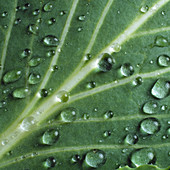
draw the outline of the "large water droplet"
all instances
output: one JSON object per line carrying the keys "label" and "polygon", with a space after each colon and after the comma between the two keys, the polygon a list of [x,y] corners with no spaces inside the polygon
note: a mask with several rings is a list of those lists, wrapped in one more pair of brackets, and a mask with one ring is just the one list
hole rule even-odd
{"label": "large water droplet", "polygon": [[20,126],[20,128],[24,131],[28,131],[34,127],[36,123],[35,119],[33,118],[35,117],[29,116],[31,117],[26,117],[22,122]]}
{"label": "large water droplet", "polygon": [[7,72],[3,77],[3,82],[6,83],[11,83],[16,81],[21,78],[22,73],[21,70],[14,70]]}
{"label": "large water droplet", "polygon": [[130,76],[134,73],[134,69],[132,65],[130,63],[126,63],[122,65],[120,69],[122,75],[126,77]]}
{"label": "large water droplet", "polygon": [[28,31],[33,34],[36,34],[39,28],[38,26],[34,24],[30,24],[28,27]]}
{"label": "large water droplet", "polygon": [[71,122],[75,120],[76,120],[76,109],[74,108],[68,108],[64,110],[63,110],[60,114],[62,121],[67,122]]}
{"label": "large water droplet", "polygon": [[158,58],[158,64],[159,66],[166,67],[170,65],[170,57],[166,55],[160,55]]}
{"label": "large water droplet", "polygon": [[137,167],[141,165],[149,164],[154,163],[155,155],[155,154],[152,149],[146,148],[142,149],[140,149],[135,151],[134,153],[133,151],[131,158],[131,162]]}
{"label": "large water droplet", "polygon": [[143,5],[140,9],[141,14],[142,13],[146,13],[149,9],[149,8],[146,4],[144,7]]}
{"label": "large water droplet", "polygon": [[31,73],[29,76],[28,80],[29,84],[36,84],[40,82],[41,78],[40,74]]}
{"label": "large water droplet", "polygon": [[43,135],[41,139],[42,143],[48,145],[52,145],[56,143],[59,137],[59,132],[57,130],[51,129],[52,130],[47,130]]}
{"label": "large water droplet", "polygon": [[153,86],[151,90],[151,94],[155,97],[159,99],[162,99],[166,97],[169,93],[170,86],[169,82],[166,81],[162,79],[158,79],[154,85]]}
{"label": "large water droplet", "polygon": [[107,72],[111,70],[113,65],[115,62],[113,58],[110,54],[106,53],[102,53],[104,54],[101,54],[101,61],[100,59],[98,66],[99,64],[99,70],[103,72]]}
{"label": "large water droplet", "polygon": [[138,140],[138,136],[133,134],[129,134],[125,137],[124,141],[125,143],[131,145],[136,144]]}
{"label": "large water droplet", "polygon": [[50,3],[46,3],[43,8],[43,9],[45,12],[49,12],[52,11],[53,5]]}
{"label": "large water droplet", "polygon": [[36,57],[38,58],[33,58],[28,62],[29,66],[34,67],[38,65],[42,62],[42,58]]}
{"label": "large water droplet", "polygon": [[48,168],[52,168],[55,167],[56,163],[56,159],[54,157],[50,157],[46,159],[43,163],[44,167],[50,169]]}
{"label": "large water droplet", "polygon": [[51,47],[55,47],[58,46],[59,42],[58,38],[52,35],[48,35],[44,37],[43,40],[44,45]]}
{"label": "large water droplet", "polygon": [[105,164],[106,160],[106,156],[104,152],[101,150],[93,150],[91,151],[90,151],[86,154],[85,159],[84,161],[87,166],[93,168],[98,168]]}
{"label": "large water droplet", "polygon": [[150,101],[148,102],[146,102],[143,107],[143,112],[147,114],[153,114],[157,112],[158,110],[158,106],[156,102]]}
{"label": "large water droplet", "polygon": [[144,134],[151,135],[157,133],[160,129],[160,125],[159,121],[155,118],[147,118],[143,120],[142,120],[140,124],[140,131]]}
{"label": "large water droplet", "polygon": [[29,91],[28,88],[20,87],[22,88],[18,88],[14,90],[12,95],[13,95],[14,98],[19,98],[19,99],[27,97],[29,95]]}
{"label": "large water droplet", "polygon": [[59,102],[67,102],[68,101],[70,96],[69,92],[63,90],[63,91],[58,92],[58,94],[56,96],[56,100]]}
{"label": "large water droplet", "polygon": [[162,36],[157,36],[155,40],[155,46],[162,47],[167,47],[169,44],[168,39]]}

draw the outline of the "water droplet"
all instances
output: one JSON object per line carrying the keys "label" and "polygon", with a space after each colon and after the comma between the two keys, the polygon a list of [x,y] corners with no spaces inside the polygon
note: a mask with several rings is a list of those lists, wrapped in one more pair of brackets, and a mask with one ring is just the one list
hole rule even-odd
{"label": "water droplet", "polygon": [[111,131],[105,131],[103,134],[103,135],[105,138],[111,136]]}
{"label": "water droplet", "polygon": [[40,82],[41,78],[40,74],[33,73],[32,72],[29,76],[28,80],[29,84],[36,84]]}
{"label": "water droplet", "polygon": [[141,7],[140,10],[141,13],[146,13],[149,9],[150,8],[146,5],[145,5]]}
{"label": "water droplet", "polygon": [[48,168],[52,168],[55,167],[56,163],[56,159],[54,157],[50,157],[46,159],[43,163],[44,167],[50,169]]}
{"label": "water droplet", "polygon": [[153,86],[151,90],[151,94],[155,97],[159,99],[162,99],[166,97],[169,93],[170,86],[169,82],[166,82],[166,81],[162,79],[158,79],[154,85]]}
{"label": "water droplet", "polygon": [[126,136],[124,140],[125,144],[132,145],[137,143],[138,141],[138,136],[137,135],[129,134],[127,135]]}
{"label": "water droplet", "polygon": [[16,7],[16,11],[17,13],[20,9],[21,11],[21,7],[19,6]]}
{"label": "water droplet", "polygon": [[167,39],[168,38],[166,38],[162,36],[157,36],[155,40],[155,46],[160,47],[166,47],[170,44],[169,43]]}
{"label": "water droplet", "polygon": [[31,52],[31,50],[29,49],[25,49],[21,54],[21,58],[24,58],[30,56]]}
{"label": "water droplet", "polygon": [[44,5],[43,9],[45,12],[49,12],[52,11],[53,5],[50,3],[48,3]]}
{"label": "water droplet", "polygon": [[144,134],[151,135],[157,133],[160,129],[160,125],[159,121],[155,118],[147,118],[143,120],[142,120],[140,124],[140,131]]}
{"label": "water droplet", "polygon": [[53,25],[56,21],[56,19],[54,18],[50,18],[48,21],[49,26],[50,25]]}
{"label": "water droplet", "polygon": [[162,105],[161,108],[162,112],[163,111],[167,110],[168,106],[166,105]]}
{"label": "water droplet", "polygon": [[82,15],[78,17],[79,22],[80,21],[84,21],[86,17],[84,16],[86,15]]}
{"label": "water droplet", "polygon": [[21,23],[21,19],[19,18],[15,20],[14,23],[15,25],[19,25],[17,24]]}
{"label": "water droplet", "polygon": [[106,157],[105,152],[104,152],[101,150],[91,150],[93,151],[89,151],[86,155],[85,157],[85,161],[84,161],[87,166],[93,168],[98,168],[105,164],[106,160]]}
{"label": "water droplet", "polygon": [[55,47],[58,46],[59,42],[58,38],[52,35],[48,35],[44,37],[43,40],[44,45],[51,47]]}
{"label": "water droplet", "polygon": [[132,153],[131,160],[132,163],[137,167],[141,165],[143,165],[153,163],[155,156],[155,155],[152,149],[148,148],[145,148],[137,150],[136,151]]}
{"label": "water droplet", "polygon": [[170,135],[170,128],[167,129],[167,134]]}
{"label": "water droplet", "polygon": [[68,108],[62,111],[60,114],[62,121],[67,122],[71,122],[75,120],[76,120],[76,109],[74,108],[70,108],[72,107]]}
{"label": "water droplet", "polygon": [[9,141],[6,139],[2,141],[1,144],[4,145],[8,144]]}
{"label": "water droplet", "polygon": [[133,81],[133,85],[138,86],[142,84],[143,82],[143,81],[142,77],[138,77]]}
{"label": "water droplet", "polygon": [[66,14],[66,11],[60,11],[59,15],[62,16]]}
{"label": "water droplet", "polygon": [[134,70],[133,66],[129,63],[126,63],[122,65],[120,69],[122,75],[126,77],[133,75],[134,71]]}
{"label": "water droplet", "polygon": [[71,159],[72,164],[73,163],[76,163],[80,161],[81,159],[80,155],[74,155]]}
{"label": "water droplet", "polygon": [[6,83],[12,83],[20,79],[21,78],[21,74],[22,74],[21,70],[14,70],[7,72],[3,77],[3,82]]}
{"label": "water droplet", "polygon": [[22,88],[18,88],[14,90],[12,95],[13,95],[14,98],[19,98],[19,99],[27,97],[29,95],[29,91],[28,88],[26,88],[20,87]]}
{"label": "water droplet", "polygon": [[46,145],[52,145],[56,143],[59,137],[59,132],[56,130],[53,129],[49,130],[45,131],[45,132],[42,137],[41,140],[42,143]]}
{"label": "water droplet", "polygon": [[88,54],[85,55],[84,58],[85,61],[89,61],[92,57],[92,55],[88,53]]}
{"label": "water droplet", "polygon": [[104,54],[101,54],[101,59],[98,64],[99,68],[99,70],[103,72],[107,72],[111,70],[113,65],[115,62],[113,58],[110,54],[106,53],[102,53]]}
{"label": "water droplet", "polygon": [[36,34],[37,30],[38,32],[39,27],[38,26],[34,24],[30,24],[28,27],[28,29],[29,33]]}
{"label": "water droplet", "polygon": [[45,89],[43,89],[40,91],[41,97],[47,97],[48,95],[48,91]]}
{"label": "water droplet", "polygon": [[22,8],[23,11],[25,11],[29,9],[30,5],[30,3],[26,3]]}
{"label": "water droplet", "polygon": [[36,57],[38,58],[33,58],[30,60],[29,60],[28,64],[30,65],[28,66],[34,67],[38,65],[42,62],[42,58]]}
{"label": "water droplet", "polygon": [[143,107],[143,112],[147,114],[153,114],[157,112],[158,110],[158,106],[156,102],[150,101],[148,102],[146,102]]}
{"label": "water droplet", "polygon": [[53,72],[57,70],[58,70],[58,65],[54,65],[54,67],[53,65],[51,71],[53,71]]}
{"label": "water droplet", "polygon": [[86,113],[84,114],[83,115],[84,120],[88,120],[90,117],[90,115]]}
{"label": "water droplet", "polygon": [[38,18],[37,21],[37,23],[41,23],[42,22],[42,18]]}
{"label": "water droplet", "polygon": [[1,102],[0,100],[0,109],[4,107],[6,104],[6,102],[2,100]]}
{"label": "water droplet", "polygon": [[161,13],[164,17],[166,14],[166,12],[165,11],[161,11]]}
{"label": "water droplet", "polygon": [[47,52],[46,55],[47,57],[51,57],[55,55],[55,51],[53,50],[51,50]]}
{"label": "water droplet", "polygon": [[32,14],[35,16],[36,16],[41,12],[39,11],[41,10],[38,9],[34,10]]}
{"label": "water droplet", "polygon": [[104,118],[107,119],[108,119],[112,118],[114,114],[113,113],[110,109],[109,111],[108,111],[104,114]]}
{"label": "water droplet", "polygon": [[22,122],[20,126],[20,128],[24,131],[28,131],[34,127],[36,123],[34,117],[30,116],[31,117],[26,117]]}
{"label": "water droplet", "polygon": [[67,102],[69,100],[70,94],[66,91],[62,90],[64,91],[60,91],[56,96],[56,100],[59,102]]}
{"label": "water droplet", "polygon": [[96,87],[96,85],[95,81],[92,81],[88,83],[87,86],[88,89],[91,89]]}
{"label": "water droplet", "polygon": [[160,55],[158,58],[158,65],[164,67],[169,66],[170,62],[170,57],[166,55]]}
{"label": "water droplet", "polygon": [[78,27],[77,31],[80,32],[84,29],[82,27]]}
{"label": "water droplet", "polygon": [[110,50],[112,52],[119,52],[121,50],[121,46],[120,45],[116,43],[116,44],[111,45]]}
{"label": "water droplet", "polygon": [[1,16],[4,17],[5,17],[9,14],[5,11],[4,11]]}

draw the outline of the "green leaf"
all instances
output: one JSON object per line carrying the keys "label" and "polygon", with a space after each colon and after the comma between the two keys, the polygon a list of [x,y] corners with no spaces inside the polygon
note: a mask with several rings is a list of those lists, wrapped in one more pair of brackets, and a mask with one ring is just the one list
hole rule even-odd
{"label": "green leaf", "polygon": [[170,100],[169,96],[170,88],[170,20],[170,0],[164,0],[86,0],[52,0],[46,1],[22,0],[0,0],[0,77],[1,81],[0,96],[0,169],[8,170],[15,169],[59,169],[64,170],[95,169],[108,170],[112,169],[157,170],[161,169],[168,170],[170,166]]}

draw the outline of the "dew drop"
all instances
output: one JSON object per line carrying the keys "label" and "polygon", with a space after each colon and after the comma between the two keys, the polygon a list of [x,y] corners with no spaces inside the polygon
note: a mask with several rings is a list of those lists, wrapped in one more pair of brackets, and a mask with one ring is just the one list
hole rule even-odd
{"label": "dew drop", "polygon": [[43,40],[44,45],[51,47],[55,47],[58,46],[59,42],[58,38],[52,35],[48,35],[44,37]]}
{"label": "dew drop", "polygon": [[12,83],[20,79],[22,75],[22,74],[21,70],[12,70],[8,72],[3,76],[3,82],[6,83]]}
{"label": "dew drop", "polygon": [[84,58],[85,61],[89,61],[92,57],[92,55],[88,53],[88,54],[85,55]]}
{"label": "dew drop", "polygon": [[21,7],[19,6],[16,7],[16,11],[17,13],[20,9],[21,11]]}
{"label": "dew drop", "polygon": [[95,81],[92,81],[88,83],[87,86],[88,89],[91,89],[96,87],[96,85]]}
{"label": "dew drop", "polygon": [[80,161],[81,160],[81,156],[79,155],[74,155],[71,159],[72,164],[73,163],[76,163]]}
{"label": "dew drop", "polygon": [[113,113],[110,109],[109,111],[108,111],[104,114],[104,118],[107,119],[108,119],[112,118],[114,114]]}
{"label": "dew drop", "polygon": [[166,97],[169,93],[170,86],[169,82],[166,82],[166,81],[162,79],[158,79],[154,85],[153,86],[151,90],[151,94],[155,97],[159,99],[162,99]]}
{"label": "dew drop", "polygon": [[4,107],[6,104],[6,102],[2,100],[1,102],[0,100],[0,109]]}
{"label": "dew drop", "polygon": [[105,152],[101,151],[103,150],[98,150],[97,149],[87,152],[87,153],[85,157],[84,164],[85,162],[86,166],[93,168],[98,168],[105,164],[106,160],[106,157]]}
{"label": "dew drop", "polygon": [[15,20],[14,23],[15,25],[19,25],[17,24],[21,23],[21,19],[19,18]]}
{"label": "dew drop", "polygon": [[39,15],[40,11],[41,10],[37,9],[35,10],[34,10],[32,14],[35,16]]}
{"label": "dew drop", "polygon": [[124,140],[124,143],[130,145],[136,144],[138,141],[138,136],[137,135],[129,134],[127,135],[126,136]]}
{"label": "dew drop", "polygon": [[34,24],[30,24],[28,27],[28,32],[34,34],[36,34],[39,28],[38,26]]}
{"label": "dew drop", "polygon": [[21,99],[27,97],[29,95],[29,91],[28,88],[26,88],[20,87],[22,88],[18,88],[14,90],[12,94],[14,98],[16,98]]}
{"label": "dew drop", "polygon": [[170,57],[166,55],[160,55],[158,58],[158,64],[159,66],[166,67],[170,65]]}
{"label": "dew drop", "polygon": [[29,9],[30,5],[30,3],[26,3],[22,8],[23,11],[25,11]]}
{"label": "dew drop", "polygon": [[20,128],[24,131],[30,131],[28,130],[32,129],[32,127],[34,127],[36,123],[34,117],[30,116],[31,117],[26,117],[22,122],[20,126]]}
{"label": "dew drop", "polygon": [[4,17],[5,17],[9,14],[5,11],[4,11],[1,16]]}
{"label": "dew drop", "polygon": [[84,120],[88,120],[90,117],[90,115],[86,113],[84,115],[83,113],[83,118]]}
{"label": "dew drop", "polygon": [[56,130],[53,129],[45,131],[41,139],[42,144],[48,145],[52,145],[56,143],[59,137],[59,132]]}
{"label": "dew drop", "polygon": [[53,65],[51,71],[53,71],[53,72],[57,70],[58,70],[58,65],[54,65],[54,67]]}
{"label": "dew drop", "polygon": [[167,129],[167,134],[170,135],[170,128]]}
{"label": "dew drop", "polygon": [[6,139],[1,142],[1,143],[3,146],[8,144],[9,141]]}
{"label": "dew drop", "polygon": [[78,17],[79,22],[80,21],[84,21],[86,17],[84,16],[86,15],[82,15]]}
{"label": "dew drop", "polygon": [[56,21],[56,19],[54,18],[50,18],[48,21],[49,26],[50,25],[53,25]]}
{"label": "dew drop", "polygon": [[143,82],[143,81],[142,77],[138,77],[133,81],[133,85],[138,86],[142,84]]}
{"label": "dew drop", "polygon": [[78,27],[77,31],[80,32],[84,29],[82,27]]}
{"label": "dew drop", "polygon": [[66,11],[60,11],[59,15],[62,16],[66,14]]}
{"label": "dew drop", "polygon": [[133,66],[129,63],[126,63],[122,65],[120,69],[121,74],[126,77],[133,75],[134,71],[134,70]]}
{"label": "dew drop", "polygon": [[168,40],[166,40],[168,39],[164,37],[159,35],[159,36],[156,37],[155,42],[155,46],[160,47],[167,47],[169,44]]}
{"label": "dew drop", "polygon": [[47,52],[46,55],[47,57],[51,57],[55,55],[55,51],[53,50],[51,50]]}
{"label": "dew drop", "polygon": [[111,45],[110,50],[112,52],[119,52],[121,50],[121,46],[120,45],[116,43],[116,44]]}
{"label": "dew drop", "polygon": [[140,124],[140,129],[141,133],[145,134],[150,135],[157,133],[160,129],[160,125],[159,121],[155,118],[147,118],[143,120],[142,120]]}
{"label": "dew drop", "polygon": [[50,3],[46,3],[43,8],[43,9],[45,12],[49,12],[52,11],[53,5]]}
{"label": "dew drop", "polygon": [[132,163],[137,167],[141,165],[143,165],[153,163],[153,162],[155,158],[155,154],[152,149],[148,148],[144,148],[142,149],[136,150],[136,151],[132,153],[131,160]]}
{"label": "dew drop", "polygon": [[141,7],[140,10],[141,13],[146,13],[149,9],[150,8],[146,5],[145,5]]}
{"label": "dew drop", "polygon": [[105,138],[111,136],[111,131],[105,131],[103,134],[103,135]]}
{"label": "dew drop", "polygon": [[33,58],[29,60],[28,65],[32,67],[34,67],[38,65],[42,62],[42,58],[36,57],[38,58]]}
{"label": "dew drop", "polygon": [[42,89],[40,92],[41,97],[47,97],[48,95],[48,91],[46,89]]}
{"label": "dew drop", "polygon": [[166,12],[165,11],[161,11],[161,13],[164,17],[166,14]]}
{"label": "dew drop", "polygon": [[167,110],[168,106],[166,105],[162,105],[161,108],[162,112],[163,111]]}
{"label": "dew drop", "polygon": [[32,72],[29,76],[28,80],[29,84],[36,84],[40,82],[41,78],[40,74],[33,73]]}
{"label": "dew drop", "polygon": [[56,159],[54,157],[50,157],[48,158],[43,162],[43,166],[48,169],[51,168],[55,167],[56,163]]}
{"label": "dew drop", "polygon": [[158,110],[158,106],[156,102],[150,101],[148,102],[146,102],[143,107],[143,112],[147,114],[155,114]]}
{"label": "dew drop", "polygon": [[111,70],[113,65],[115,62],[113,58],[110,54],[106,53],[102,53],[104,54],[101,54],[101,59],[98,64],[99,70],[102,72],[107,72]]}
{"label": "dew drop", "polygon": [[29,49],[25,49],[21,54],[21,58],[24,58],[30,56],[31,52],[31,50]]}
{"label": "dew drop", "polygon": [[76,120],[76,109],[74,108],[70,108],[72,107],[68,108],[62,111],[60,114],[62,121],[67,122],[71,122]]}
{"label": "dew drop", "polygon": [[37,21],[37,23],[41,23],[42,22],[42,18],[38,18]]}
{"label": "dew drop", "polygon": [[63,103],[68,101],[70,96],[70,94],[66,91],[62,90],[64,91],[60,91],[56,96],[56,100],[59,102],[63,102]]}

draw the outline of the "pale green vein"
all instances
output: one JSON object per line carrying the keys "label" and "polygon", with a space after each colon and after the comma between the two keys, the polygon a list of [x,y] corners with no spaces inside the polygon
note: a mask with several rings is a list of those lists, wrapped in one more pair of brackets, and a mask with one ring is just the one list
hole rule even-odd
{"label": "pale green vein", "polygon": [[74,152],[90,150],[97,149],[113,150],[118,149],[137,149],[150,147],[152,148],[156,148],[169,147],[170,145],[170,143],[160,143],[162,144],[158,144],[142,145],[137,144],[133,145],[126,145],[128,146],[122,145],[97,145],[79,146],[70,146],[66,147],[54,148],[46,150],[36,151],[36,155],[34,151],[34,153],[28,153],[24,155],[13,158],[4,162],[0,163],[0,168],[5,167],[11,164],[17,163],[23,161],[27,159],[33,158],[45,155],[48,155],[56,153],[69,152]]}
{"label": "pale green vein", "polygon": [[158,33],[163,32],[170,31],[170,27],[160,27],[162,28],[158,28],[146,31],[141,31],[137,33],[132,35],[131,38],[134,38],[143,36],[147,35],[145,36]]}
{"label": "pale green vein", "polygon": [[13,11],[11,15],[11,19],[9,24],[7,32],[4,43],[2,54],[0,62],[1,67],[0,72],[0,80],[1,80],[4,68],[5,61],[6,57],[7,50],[9,42],[9,41],[11,34],[14,22],[16,14],[15,6],[16,8],[18,1],[19,0],[15,0],[15,4],[14,2],[15,8],[14,6]]}

